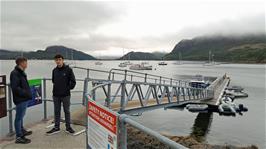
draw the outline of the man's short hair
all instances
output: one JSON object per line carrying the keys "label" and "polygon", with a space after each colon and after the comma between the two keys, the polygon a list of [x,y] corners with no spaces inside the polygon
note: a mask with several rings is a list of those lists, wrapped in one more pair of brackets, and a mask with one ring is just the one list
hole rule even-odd
{"label": "man's short hair", "polygon": [[56,59],[60,58],[64,59],[64,57],[60,54],[56,54],[54,57],[54,59]]}
{"label": "man's short hair", "polygon": [[15,59],[17,60],[15,61],[17,65],[21,64],[23,62],[27,61],[27,58],[23,57],[19,57]]}

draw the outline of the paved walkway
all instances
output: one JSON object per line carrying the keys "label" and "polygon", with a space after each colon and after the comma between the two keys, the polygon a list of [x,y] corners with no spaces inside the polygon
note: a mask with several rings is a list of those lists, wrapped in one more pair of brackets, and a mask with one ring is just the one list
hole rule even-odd
{"label": "paved walkway", "polygon": [[[82,149],[86,148],[86,140],[85,133],[75,136],[70,135],[65,132],[65,128],[64,124],[62,124],[60,133],[50,136],[48,136],[45,134],[50,128],[47,129],[46,126],[51,125],[51,121],[46,122],[42,122],[32,126],[30,129],[33,131],[33,135],[27,137],[33,141],[29,144],[24,145],[20,144],[15,144],[14,141],[14,136],[12,141],[5,141],[1,142],[0,147],[0,149],[29,149],[27,148],[36,149],[51,149],[49,148],[56,149],[71,149]],[[76,132],[81,130],[85,128],[84,127],[77,125],[72,125],[73,128]]]}

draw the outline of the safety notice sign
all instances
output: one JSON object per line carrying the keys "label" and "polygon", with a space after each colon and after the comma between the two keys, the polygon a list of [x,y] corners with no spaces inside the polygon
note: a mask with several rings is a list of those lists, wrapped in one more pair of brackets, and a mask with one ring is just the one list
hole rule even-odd
{"label": "safety notice sign", "polygon": [[117,140],[118,126],[117,128],[118,122],[118,116],[116,112],[114,112],[107,108],[99,104],[92,100],[89,100],[88,107],[88,130],[87,134],[88,140],[88,147],[92,149],[117,149]]}

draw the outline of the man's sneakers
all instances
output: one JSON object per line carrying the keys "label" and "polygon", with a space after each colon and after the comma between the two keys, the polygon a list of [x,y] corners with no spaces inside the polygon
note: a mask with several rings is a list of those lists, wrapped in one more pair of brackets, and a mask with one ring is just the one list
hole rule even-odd
{"label": "man's sneakers", "polygon": [[66,129],[66,132],[70,134],[74,134],[76,132],[70,127]]}
{"label": "man's sneakers", "polygon": [[24,129],[22,129],[23,136],[28,136],[32,134],[32,131],[28,131]]}
{"label": "man's sneakers", "polygon": [[[51,135],[56,134],[60,132],[60,129],[58,128],[54,128],[49,131],[45,133],[48,135]],[[71,128],[72,127],[68,128],[67,127],[66,132],[70,134],[74,134],[76,132]]]}
{"label": "man's sneakers", "polygon": [[48,135],[51,135],[56,134],[60,132],[60,129],[58,128],[54,128],[49,131],[45,133]]}
{"label": "man's sneakers", "polygon": [[20,144],[26,144],[31,143],[31,140],[26,138],[24,137],[26,136],[21,136],[23,137],[17,137],[15,143]]}

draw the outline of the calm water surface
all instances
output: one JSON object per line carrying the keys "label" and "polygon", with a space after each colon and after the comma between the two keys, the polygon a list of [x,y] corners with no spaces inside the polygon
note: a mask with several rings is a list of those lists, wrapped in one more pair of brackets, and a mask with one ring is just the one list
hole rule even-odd
{"label": "calm water surface", "polygon": [[[191,113],[186,110],[183,111],[171,109],[166,110],[162,109],[146,112],[138,117],[132,117],[144,125],[154,130],[173,135],[194,135],[199,136],[199,140],[214,144],[250,145],[254,144],[263,149],[266,148],[265,125],[265,109],[266,105],[265,88],[265,65],[241,64],[224,64],[213,66],[204,66],[200,63],[187,63],[180,65],[175,65],[173,61],[168,62],[168,66],[158,66],[156,61],[150,61],[149,63],[154,66],[155,70],[145,72],[150,73],[155,73],[158,75],[162,75],[175,78],[178,78],[182,75],[194,75],[199,74],[209,76],[222,76],[225,72],[232,78],[231,85],[238,85],[244,87],[249,96],[248,98],[237,99],[236,102],[241,103],[248,107],[249,111],[242,116],[238,115],[235,117],[220,116],[216,113],[210,114],[203,114]],[[47,78],[51,78],[51,70],[53,69],[54,65],[53,61],[30,60],[28,70],[26,71],[29,79],[46,77]],[[103,70],[108,70],[112,68],[118,68],[119,61],[103,61],[103,65],[94,65],[95,61],[79,61],[71,62],[68,63],[74,63],[78,66],[91,68],[95,68]],[[39,121],[43,116],[43,105],[39,105],[32,108],[28,109],[25,121],[28,123]],[[0,73],[9,76],[10,71],[14,68],[14,61],[0,61]],[[8,131],[8,118],[4,118],[0,120],[0,136],[4,136]],[[72,95],[72,102],[81,102],[81,94],[76,93]],[[76,78],[85,78],[86,75],[84,71],[79,70],[75,70]],[[50,117],[53,112],[52,104],[48,103],[48,113]],[[97,73],[93,73],[93,77],[102,78],[108,76]],[[51,83],[48,82],[48,97],[51,98]],[[77,85],[76,90],[82,90],[82,81]],[[72,107],[72,109],[80,107],[77,105]],[[138,63],[138,61],[133,61],[133,63]]]}

